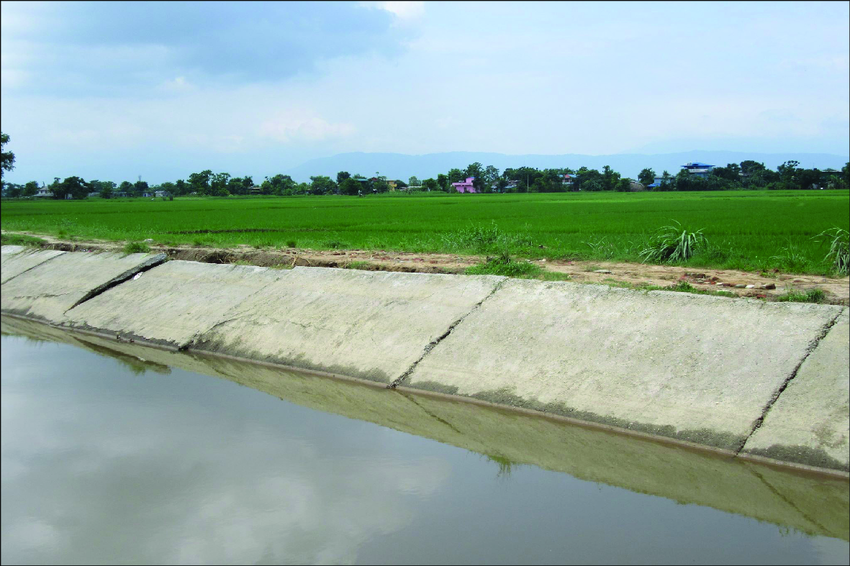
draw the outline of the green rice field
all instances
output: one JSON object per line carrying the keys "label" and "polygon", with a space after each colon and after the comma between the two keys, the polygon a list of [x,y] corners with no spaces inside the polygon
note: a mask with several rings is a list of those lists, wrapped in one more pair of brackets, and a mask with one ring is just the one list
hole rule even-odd
{"label": "green rice field", "polygon": [[702,230],[708,243],[692,258],[677,265],[824,274],[834,273],[831,265],[825,258],[830,244],[815,237],[826,229],[850,229],[850,196],[846,191],[776,192],[745,191],[701,193],[584,193],[477,195],[385,195],[364,197],[313,197],[179,198],[172,200],[3,201],[2,229],[69,238],[138,241],[150,238],[157,243],[223,247],[241,245],[322,249],[377,249],[396,251],[486,254],[507,252],[516,257],[534,258],[638,261],[657,230],[676,221],[690,231]]}

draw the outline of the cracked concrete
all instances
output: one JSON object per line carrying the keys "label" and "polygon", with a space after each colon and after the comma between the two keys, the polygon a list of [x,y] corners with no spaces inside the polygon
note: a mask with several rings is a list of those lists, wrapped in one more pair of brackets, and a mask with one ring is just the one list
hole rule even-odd
{"label": "cracked concrete", "polygon": [[452,333],[456,327],[460,324],[472,313],[479,309],[484,302],[495,294],[501,287],[504,283],[506,279],[502,279],[496,285],[490,293],[483,299],[474,305],[472,309],[461,317],[453,322],[445,332],[427,345],[422,354],[404,373],[391,383],[388,387],[394,389],[403,383],[408,376],[413,372],[416,367],[435,347]]}
{"label": "cracked concrete", "polygon": [[744,442],[770,399],[805,356],[809,344],[843,307],[801,304],[781,304],[659,292],[645,293],[599,286],[510,280],[421,362],[408,379],[408,387],[439,390],[500,403],[516,405],[733,450]]}
{"label": "cracked concrete", "polygon": [[21,246],[13,246],[2,246],[2,253],[0,253],[0,284],[4,284],[10,280],[34,268],[44,262],[62,255],[67,252],[55,250],[36,251],[32,248]]}
{"label": "cracked concrete", "polygon": [[419,359],[422,352],[460,318],[491,293],[503,278],[493,277],[462,278],[433,274],[410,274],[296,267],[285,276],[267,287],[265,292],[242,302],[234,309],[242,314],[238,319],[219,325],[202,335],[193,349],[206,350],[297,367],[347,375],[389,384]]}
{"label": "cracked concrete", "polygon": [[850,386],[850,313],[845,309],[816,347],[801,365],[795,379],[791,381],[767,413],[761,426],[753,433],[742,449],[745,454],[769,457],[775,459],[850,471]]}
{"label": "cracked concrete", "polygon": [[180,261],[170,261],[100,295],[68,312],[64,325],[113,333],[183,349],[222,320],[228,311],[255,293],[261,291],[288,273],[280,270],[250,266],[222,265]]}
{"label": "cracked concrete", "polygon": [[428,390],[551,413],[721,449],[745,458],[765,458],[836,470],[848,470],[848,357],[847,308],[835,306],[754,301],[492,277],[379,272],[297,267],[291,270],[176,261],[160,264],[156,255],[68,253],[37,259],[3,247],[3,267],[18,270],[2,286],[2,312],[172,349],[206,352],[375,381],[386,386]]}
{"label": "cracked concrete", "polygon": [[65,313],[87,296],[91,297],[98,288],[104,289],[117,280],[124,281],[155,261],[160,262],[165,260],[164,254],[134,254],[126,255],[114,253],[88,254],[65,253],[48,258],[5,282],[2,286],[2,298],[0,302],[3,311],[59,324],[65,321]]}

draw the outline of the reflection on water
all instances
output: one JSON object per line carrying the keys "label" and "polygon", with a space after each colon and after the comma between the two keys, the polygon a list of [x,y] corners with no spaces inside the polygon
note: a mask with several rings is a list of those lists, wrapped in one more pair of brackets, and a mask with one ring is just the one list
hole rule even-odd
{"label": "reflection on water", "polygon": [[847,482],[816,479],[700,455],[673,448],[499,411],[234,363],[179,355],[93,339],[79,340],[34,327],[18,338],[4,319],[2,351],[2,562],[233,563],[415,563],[480,562],[506,563],[693,562],[848,563]]}

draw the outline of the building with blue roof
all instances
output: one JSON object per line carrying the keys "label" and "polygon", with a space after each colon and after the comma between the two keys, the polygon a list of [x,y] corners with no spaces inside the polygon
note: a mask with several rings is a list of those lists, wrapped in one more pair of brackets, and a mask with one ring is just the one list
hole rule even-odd
{"label": "building with blue roof", "polygon": [[697,162],[692,162],[681,166],[682,168],[687,170],[692,175],[702,178],[707,178],[711,170],[715,167],[714,165]]}

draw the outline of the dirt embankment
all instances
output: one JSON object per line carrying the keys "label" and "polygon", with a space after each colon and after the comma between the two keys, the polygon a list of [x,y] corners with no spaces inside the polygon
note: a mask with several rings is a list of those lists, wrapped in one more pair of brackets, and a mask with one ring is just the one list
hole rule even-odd
{"label": "dirt embankment", "polygon": [[[772,299],[790,292],[804,292],[813,289],[822,289],[828,303],[850,305],[850,277],[834,278],[811,275],[799,275],[774,272],[761,274],[752,272],[596,261],[564,261],[543,259],[532,261],[544,270],[568,275],[573,282],[634,286],[648,285],[670,287],[684,280],[698,290],[731,292],[739,296]],[[449,254],[428,254],[374,250],[313,250],[296,248],[282,249],[258,249],[244,245],[231,248],[211,248],[192,246],[162,246],[149,243],[151,250],[165,252],[169,258],[212,263],[239,263],[269,267],[307,266],[352,268],[368,270],[433,273],[461,273],[467,268],[485,260],[485,256],[472,256]],[[48,242],[42,247],[71,251],[123,250],[124,242],[86,240],[69,241],[43,236],[38,236]]]}

